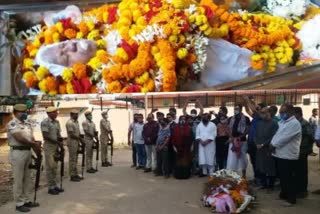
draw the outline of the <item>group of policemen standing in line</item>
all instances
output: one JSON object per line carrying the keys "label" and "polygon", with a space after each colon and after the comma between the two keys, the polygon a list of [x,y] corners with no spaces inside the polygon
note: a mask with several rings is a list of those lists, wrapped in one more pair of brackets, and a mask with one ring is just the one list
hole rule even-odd
{"label": "group of policemen standing in line", "polygon": [[[17,211],[24,212],[29,212],[31,208],[40,206],[38,202],[30,200],[28,196],[32,182],[30,176],[30,166],[32,162],[32,149],[37,157],[41,157],[41,143],[35,140],[32,125],[28,120],[27,106],[23,104],[16,104],[13,111],[14,117],[7,125],[8,138],[10,149],[10,154],[9,156],[13,174],[13,193]],[[108,119],[108,111],[102,112],[102,118],[100,122],[100,144],[96,127],[92,119],[92,112],[89,111],[85,112],[86,119],[82,124],[84,136],[80,135],[80,128],[78,120],[79,111],[73,109],[70,113],[70,119],[66,122],[67,138],[67,145],[69,153],[69,169],[70,181],[75,182],[81,181],[84,178],[78,175],[77,164],[79,149],[79,145],[85,145],[86,155],[86,169],[87,173],[95,173],[97,170],[93,168],[93,149],[94,145],[101,146],[101,157],[102,167],[107,167],[112,165],[108,160],[108,145],[113,144],[113,137],[110,123]],[[57,119],[59,110],[55,107],[48,107],[46,110],[48,117],[41,122],[41,131],[43,136],[44,144],[43,148],[45,159],[45,166],[48,184],[48,193],[52,195],[57,195],[65,190],[57,186],[57,174],[58,164],[56,156],[58,151],[64,150],[63,139],[61,135],[61,126]]]}

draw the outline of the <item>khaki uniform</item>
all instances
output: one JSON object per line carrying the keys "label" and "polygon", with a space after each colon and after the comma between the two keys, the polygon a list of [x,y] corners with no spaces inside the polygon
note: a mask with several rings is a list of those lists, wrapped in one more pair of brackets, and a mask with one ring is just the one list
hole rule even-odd
{"label": "khaki uniform", "polygon": [[101,151],[101,159],[102,163],[106,163],[108,160],[108,143],[110,143],[111,139],[109,138],[109,134],[108,134],[111,130],[111,126],[109,121],[105,119],[101,119],[100,124],[100,133]]}
{"label": "khaki uniform", "polygon": [[[44,138],[44,149],[46,168],[46,172],[48,183],[48,188],[51,189],[55,188],[57,185],[57,167],[58,165],[54,158],[54,156],[57,150],[58,146],[59,145],[55,142],[51,142],[50,140],[45,140]],[[57,141],[61,136],[61,131],[60,124],[58,120],[53,120],[50,118],[45,118],[41,123],[41,130],[43,134],[49,134],[48,138]]]}
{"label": "khaki uniform", "polygon": [[66,128],[68,137],[67,140],[67,144],[69,152],[69,172],[70,176],[76,176],[78,175],[77,164],[78,148],[79,140],[77,139],[72,138],[71,135],[74,135],[80,137],[80,130],[78,121],[75,121],[71,119],[69,119],[66,124]]}
{"label": "khaki uniform", "polygon": [[27,147],[26,145],[19,142],[12,135],[16,133],[22,133],[26,137],[30,137],[30,141],[34,139],[31,124],[24,122],[24,123],[15,118],[8,123],[7,128],[8,139],[10,148],[10,152],[9,157],[12,168],[14,182],[13,187],[13,193],[16,206],[21,206],[31,201],[28,197],[29,192],[30,194],[32,184],[31,175],[29,167],[31,163],[31,148],[24,150],[17,150],[12,147]]}
{"label": "khaki uniform", "polygon": [[96,131],[96,127],[94,123],[92,121],[86,120],[82,123],[82,125],[84,132],[84,138],[86,146],[86,169],[88,170],[92,168],[93,150],[94,136]]}

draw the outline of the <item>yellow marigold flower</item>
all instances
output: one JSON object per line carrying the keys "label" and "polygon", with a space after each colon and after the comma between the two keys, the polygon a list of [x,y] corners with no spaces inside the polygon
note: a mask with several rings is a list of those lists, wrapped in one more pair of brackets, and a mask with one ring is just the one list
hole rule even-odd
{"label": "yellow marigold flower", "polygon": [[66,86],[66,90],[68,94],[74,94],[74,91],[73,86],[71,82],[68,82]]}
{"label": "yellow marigold flower", "polygon": [[73,73],[71,69],[65,68],[63,71],[62,75],[62,79],[66,82],[70,82],[73,78]]}
{"label": "yellow marigold flower", "polygon": [[63,33],[64,30],[63,25],[61,22],[57,22],[55,26],[56,26],[57,29],[60,34]]}
{"label": "yellow marigold flower", "polygon": [[86,23],[89,30],[90,31],[94,30],[95,26],[95,25],[93,21],[90,21],[86,22]]}
{"label": "yellow marigold flower", "polygon": [[150,10],[149,4],[145,4],[144,6],[144,10],[145,12],[149,12]]}
{"label": "yellow marigold flower", "polygon": [[29,54],[31,57],[35,57],[38,52],[38,49],[33,49],[35,50],[32,50]]}
{"label": "yellow marigold flower", "polygon": [[153,56],[154,55],[159,52],[159,48],[156,46],[152,46],[151,52]]}
{"label": "yellow marigold flower", "polygon": [[139,8],[139,4],[137,2],[134,2],[130,3],[129,7],[131,10],[135,10]]}
{"label": "yellow marigold flower", "polygon": [[47,83],[45,79],[44,79],[40,81],[38,85],[40,90],[42,91],[40,92],[47,93],[48,92]]}
{"label": "yellow marigold flower", "polygon": [[206,24],[200,26],[199,28],[202,32],[203,31],[207,30],[210,26],[206,23]]}
{"label": "yellow marigold flower", "polygon": [[169,38],[170,43],[172,44],[176,44],[178,41],[178,37],[175,35],[171,35]]}
{"label": "yellow marigold flower", "polygon": [[261,55],[259,54],[255,54],[253,55],[252,55],[251,59],[255,61],[261,60]]}
{"label": "yellow marigold flower", "polygon": [[104,12],[103,15],[103,22],[106,23],[107,23],[109,17],[109,13],[108,12]]}
{"label": "yellow marigold flower", "polygon": [[96,46],[97,44],[98,48],[106,48],[106,44],[105,40],[101,39],[100,38],[97,42],[96,40]]}
{"label": "yellow marigold flower", "polygon": [[132,22],[131,21],[129,18],[125,17],[121,17],[119,20],[118,24],[119,28],[121,26],[130,26]]}
{"label": "yellow marigold flower", "polygon": [[95,40],[95,38],[99,36],[99,30],[94,30],[92,31],[88,34],[87,39],[91,40]]}
{"label": "yellow marigold flower", "polygon": [[184,59],[188,54],[188,50],[185,48],[180,48],[177,53],[177,57],[180,59]]}
{"label": "yellow marigold flower", "polygon": [[39,48],[41,45],[41,43],[39,39],[35,39],[33,43],[32,44],[37,48]]}
{"label": "yellow marigold flower", "polygon": [[40,80],[44,79],[49,73],[48,69],[42,66],[41,66],[37,69],[36,74],[37,78]]}
{"label": "yellow marigold flower", "polygon": [[26,80],[34,76],[34,73],[32,71],[28,71],[23,74],[23,79]]}
{"label": "yellow marigold flower", "polygon": [[95,57],[91,58],[91,59],[88,63],[89,66],[95,70],[99,68],[102,64],[98,57]]}
{"label": "yellow marigold flower", "polygon": [[52,38],[55,43],[60,42],[60,34],[57,32],[55,32],[52,37]]}
{"label": "yellow marigold flower", "polygon": [[187,8],[191,3],[191,1],[189,0],[172,0],[172,2],[171,2],[174,7],[180,9]]}
{"label": "yellow marigold flower", "polygon": [[[213,29],[211,27],[209,28],[208,29],[204,31],[204,33],[206,36],[210,36],[213,32]],[[212,37],[214,36],[213,34]]]}
{"label": "yellow marigold flower", "polygon": [[128,55],[124,49],[122,48],[118,48],[116,52],[116,55],[123,59],[125,61],[129,60],[128,59]]}
{"label": "yellow marigold flower", "polygon": [[79,39],[83,38],[84,36],[85,35],[81,32],[77,32],[76,38]]}
{"label": "yellow marigold flower", "polygon": [[32,69],[34,64],[34,63],[33,59],[29,58],[25,58],[23,62],[23,69]]}

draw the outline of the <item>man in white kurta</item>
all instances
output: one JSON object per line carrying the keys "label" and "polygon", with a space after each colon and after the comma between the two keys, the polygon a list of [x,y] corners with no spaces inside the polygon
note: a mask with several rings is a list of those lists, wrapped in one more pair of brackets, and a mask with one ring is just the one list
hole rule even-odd
{"label": "man in white kurta", "polygon": [[209,116],[208,114],[204,114],[201,123],[197,126],[196,135],[196,139],[199,143],[199,164],[202,169],[202,175],[204,176],[209,175],[207,174],[212,175],[214,170],[215,157],[215,153],[216,149],[215,140],[217,133],[216,127],[215,124],[209,121]]}

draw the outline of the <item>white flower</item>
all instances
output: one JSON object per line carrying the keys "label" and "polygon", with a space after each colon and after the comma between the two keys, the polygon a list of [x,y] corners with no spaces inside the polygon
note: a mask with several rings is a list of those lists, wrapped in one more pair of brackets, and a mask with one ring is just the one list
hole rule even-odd
{"label": "white flower", "polygon": [[22,31],[18,33],[18,38],[23,38],[27,40],[32,42],[33,41],[35,40],[38,35],[41,31],[41,25],[39,24],[37,25],[36,25],[32,27],[25,31]]}
{"label": "white flower", "polygon": [[192,4],[189,6],[190,7],[184,10],[190,14],[194,14],[196,11],[196,5],[194,4]]}
{"label": "white flower", "polygon": [[163,28],[159,26],[156,24],[153,25],[149,25],[139,34],[133,37],[133,41],[134,40],[138,43],[149,42],[153,42],[156,37],[163,38],[167,37],[165,36]]}
{"label": "white flower", "polygon": [[102,37],[107,43],[107,52],[111,55],[115,55],[119,44],[121,43],[122,38],[118,30],[112,30],[114,31],[110,31],[107,36]]}
{"label": "white flower", "polygon": [[303,25],[302,29],[297,33],[297,37],[299,38],[302,43],[303,48],[302,49],[302,55],[315,59],[320,59],[320,27],[319,29],[320,23],[320,15],[318,15]]}
{"label": "white flower", "polygon": [[154,91],[159,92],[160,92],[162,86],[163,76],[163,72],[160,68],[156,74],[155,79],[155,86],[156,90]]}
{"label": "white flower", "polygon": [[207,47],[209,43],[209,39],[208,38],[203,36],[203,35],[196,34],[196,35],[191,37],[187,37],[187,40],[191,42],[191,43],[194,47],[196,56],[197,56],[197,62],[196,62],[192,65],[194,73],[196,74],[199,73],[205,69],[205,63],[207,59],[206,47]]}
{"label": "white flower", "polygon": [[266,9],[272,13],[273,15],[282,17],[288,19],[296,17],[299,17],[305,14],[306,9],[309,2],[308,0],[267,0],[267,4]]}

